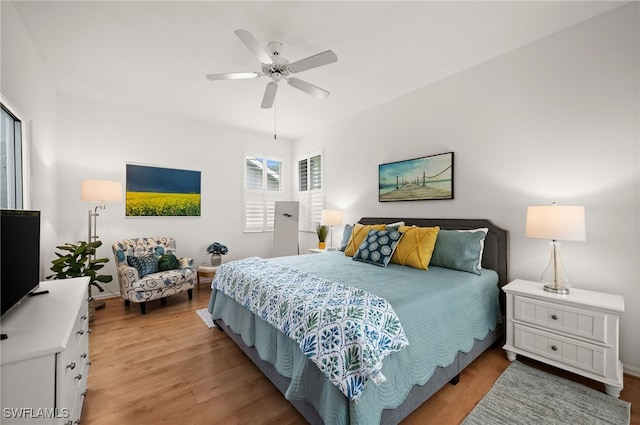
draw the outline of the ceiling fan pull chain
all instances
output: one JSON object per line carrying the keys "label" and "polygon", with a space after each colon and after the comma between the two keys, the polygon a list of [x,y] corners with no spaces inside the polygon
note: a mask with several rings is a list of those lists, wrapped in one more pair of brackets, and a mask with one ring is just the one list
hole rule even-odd
{"label": "ceiling fan pull chain", "polygon": [[273,109],[274,111],[274,140],[277,140],[276,123],[276,118],[277,104],[275,100],[274,101]]}

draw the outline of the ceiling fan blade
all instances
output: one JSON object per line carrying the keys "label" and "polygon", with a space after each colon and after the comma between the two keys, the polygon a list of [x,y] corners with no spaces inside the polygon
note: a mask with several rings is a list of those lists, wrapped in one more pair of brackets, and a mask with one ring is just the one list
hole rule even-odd
{"label": "ceiling fan blade", "polygon": [[278,83],[272,81],[272,82],[268,83],[266,87],[261,106],[262,109],[268,109],[272,107],[274,102],[278,86]]}
{"label": "ceiling fan blade", "polygon": [[262,63],[270,64],[272,61],[271,57],[268,53],[260,44],[252,34],[248,31],[242,29],[234,30],[235,33],[242,42],[258,59]]}
{"label": "ceiling fan blade", "polygon": [[302,80],[292,77],[287,79],[288,83],[292,86],[307,93],[320,99],[324,99],[328,97],[330,93],[327,91],[311,84]]}
{"label": "ceiling fan blade", "polygon": [[213,81],[218,80],[224,80],[243,79],[258,78],[262,76],[263,74],[255,72],[244,72],[242,73],[234,73],[212,74],[206,74],[206,78]]}
{"label": "ceiling fan blade", "polygon": [[338,60],[337,56],[331,49],[326,51],[292,63],[288,67],[290,71],[295,73],[318,67],[332,63]]}

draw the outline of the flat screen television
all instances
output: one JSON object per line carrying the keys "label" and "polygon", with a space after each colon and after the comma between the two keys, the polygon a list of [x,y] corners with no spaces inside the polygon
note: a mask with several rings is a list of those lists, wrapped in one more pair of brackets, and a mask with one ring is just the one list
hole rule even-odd
{"label": "flat screen television", "polygon": [[40,251],[40,211],[16,210],[1,209],[0,214],[0,300],[1,308],[0,317],[17,304],[30,292],[39,285]]}

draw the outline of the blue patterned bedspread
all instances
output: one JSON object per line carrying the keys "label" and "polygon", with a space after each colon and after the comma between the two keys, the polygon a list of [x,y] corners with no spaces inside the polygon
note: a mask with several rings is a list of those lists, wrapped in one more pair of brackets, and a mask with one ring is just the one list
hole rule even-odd
{"label": "blue patterned bedspread", "polygon": [[399,319],[392,307],[385,299],[360,289],[333,282],[320,277],[256,257],[223,264],[216,274],[212,287],[229,296],[298,343],[303,353],[314,362],[327,378],[351,400],[358,400],[369,378],[378,384],[386,380],[381,371],[383,359],[393,352],[400,351],[409,344]]}

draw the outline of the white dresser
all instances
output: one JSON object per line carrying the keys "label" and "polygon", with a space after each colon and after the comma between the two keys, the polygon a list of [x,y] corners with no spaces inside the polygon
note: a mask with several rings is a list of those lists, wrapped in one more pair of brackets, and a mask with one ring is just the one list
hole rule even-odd
{"label": "white dresser", "polygon": [[86,388],[89,362],[88,352],[88,277],[71,279],[40,282],[39,292],[48,289],[49,293],[25,298],[21,305],[16,306],[2,318],[1,331],[9,337],[0,342],[1,364],[0,423],[5,424],[59,424],[70,425],[79,423]]}
{"label": "white dresser", "polygon": [[618,397],[623,387],[623,375],[622,364],[619,359],[619,318],[624,310],[624,300],[622,296],[572,288],[566,296],[543,291],[543,283],[515,280],[502,288],[507,295],[507,338],[505,348],[509,360],[514,361],[517,353],[603,383],[607,394]]}

